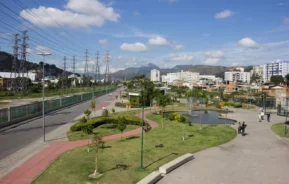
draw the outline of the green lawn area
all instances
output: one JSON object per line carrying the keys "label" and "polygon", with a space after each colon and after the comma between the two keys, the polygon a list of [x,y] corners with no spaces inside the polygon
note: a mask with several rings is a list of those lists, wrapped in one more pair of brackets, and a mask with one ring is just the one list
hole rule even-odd
{"label": "green lawn area", "polygon": [[284,132],[285,128],[284,127],[284,123],[276,123],[278,124],[273,124],[271,127],[272,131],[276,133],[278,135],[282,137],[287,137],[289,138],[289,134],[288,130],[289,126],[287,126],[287,132],[285,136],[284,136]]}
{"label": "green lawn area", "polygon": [[[157,170],[162,165],[186,153],[192,153],[227,142],[233,139],[237,134],[235,130],[229,126],[217,125],[203,125],[203,129],[201,131],[199,125],[188,126],[187,124],[182,124],[167,120],[164,120],[164,129],[160,128],[161,116],[150,113],[147,117],[159,123],[159,127],[153,129],[147,134],[145,134],[144,147],[144,171],[139,171],[140,161],[140,134],[131,139],[117,140],[106,142],[105,145],[110,148],[99,150],[98,159],[99,172],[103,173],[102,177],[98,179],[89,179],[88,175],[94,171],[95,155],[94,151],[87,152],[87,146],[80,147],[63,154],[38,177],[32,184],[48,184],[52,183],[65,184],[67,183],[72,184],[107,184],[111,183],[126,184],[131,184],[135,183],[153,171]],[[121,164],[129,165],[126,170],[116,169],[116,165]],[[183,131],[185,129],[185,141],[182,141]],[[163,143],[163,147],[155,147],[159,145]]]}
{"label": "green lawn area", "polygon": [[[120,132],[117,128],[117,124],[105,124],[93,129],[93,132],[99,134],[103,136],[106,136],[120,133]],[[81,131],[71,132],[70,130],[67,134],[68,139],[71,141],[75,140],[86,139],[93,138],[94,135],[93,134],[91,135],[86,134]],[[127,127],[124,132],[135,129],[140,127],[141,126],[133,125],[127,125]]]}

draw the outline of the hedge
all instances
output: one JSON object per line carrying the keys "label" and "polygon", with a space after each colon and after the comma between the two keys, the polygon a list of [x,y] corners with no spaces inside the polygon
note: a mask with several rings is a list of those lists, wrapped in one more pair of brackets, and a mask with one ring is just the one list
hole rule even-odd
{"label": "hedge", "polygon": [[[118,102],[117,102],[116,101],[115,106],[118,107],[126,108],[126,104],[128,103]],[[138,105],[129,104],[131,105],[131,108],[137,108],[140,106]]]}
{"label": "hedge", "polygon": [[[118,117],[100,117],[92,119],[91,119],[86,122],[87,123],[78,122],[71,126],[70,129],[72,132],[77,131],[81,131],[84,127],[89,126],[91,125],[94,129],[95,128],[101,125],[106,124],[117,124],[118,122]],[[141,126],[141,118],[134,116],[125,116],[126,124],[129,125],[137,125]]]}

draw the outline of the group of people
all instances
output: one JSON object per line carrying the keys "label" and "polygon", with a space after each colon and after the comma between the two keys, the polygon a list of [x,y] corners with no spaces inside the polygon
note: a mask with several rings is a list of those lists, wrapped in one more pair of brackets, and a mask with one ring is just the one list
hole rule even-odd
{"label": "group of people", "polygon": [[245,136],[245,130],[247,126],[247,125],[244,121],[243,123],[239,122],[238,123],[238,134],[242,133],[243,136]]}
{"label": "group of people", "polygon": [[[263,119],[264,121],[264,116],[265,114],[263,110],[264,109],[260,109],[260,113],[259,111],[258,116],[259,121],[260,123]],[[267,117],[267,121],[270,122],[270,117],[271,113],[269,112],[266,113]]]}

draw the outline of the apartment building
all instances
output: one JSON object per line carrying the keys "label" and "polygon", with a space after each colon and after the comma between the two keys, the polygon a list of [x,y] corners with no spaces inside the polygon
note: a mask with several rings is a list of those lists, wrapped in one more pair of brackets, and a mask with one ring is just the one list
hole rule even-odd
{"label": "apartment building", "polygon": [[278,60],[268,63],[264,64],[263,67],[264,74],[263,77],[263,81],[266,82],[270,81],[271,76],[278,75],[282,75],[284,78],[289,72],[289,61],[286,61]]}
{"label": "apartment building", "polygon": [[152,70],[151,71],[151,81],[156,82],[160,82],[160,71],[155,69],[154,69]]}

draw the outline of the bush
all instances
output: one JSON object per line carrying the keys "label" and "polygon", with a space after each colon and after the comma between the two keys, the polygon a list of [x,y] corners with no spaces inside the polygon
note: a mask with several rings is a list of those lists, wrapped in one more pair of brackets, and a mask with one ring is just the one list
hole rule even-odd
{"label": "bush", "polygon": [[115,109],[113,108],[111,109],[112,113],[115,113]]}
{"label": "bush", "polygon": [[86,117],[84,116],[78,121],[81,123],[86,123],[87,121]]}
{"label": "bush", "polygon": [[[95,128],[101,125],[106,124],[118,124],[118,118],[116,117],[99,117],[97,118],[96,118],[89,120],[85,123],[80,122],[80,121],[71,126],[70,129],[72,132],[77,131],[81,131],[84,127],[89,126],[93,126],[91,127]],[[126,116],[125,119],[125,124],[128,125],[136,125],[141,126],[141,118],[134,116]]]}
{"label": "bush", "polygon": [[243,105],[239,103],[235,103],[234,106],[234,108],[241,108],[242,106]]}
{"label": "bush", "polygon": [[[115,106],[118,107],[126,108],[126,104],[128,103],[118,102],[117,102],[116,101]],[[136,105],[131,104],[131,108],[137,108],[140,106]]]}
{"label": "bush", "polygon": [[109,115],[109,113],[107,109],[104,109],[102,113],[102,117],[108,117]]}

